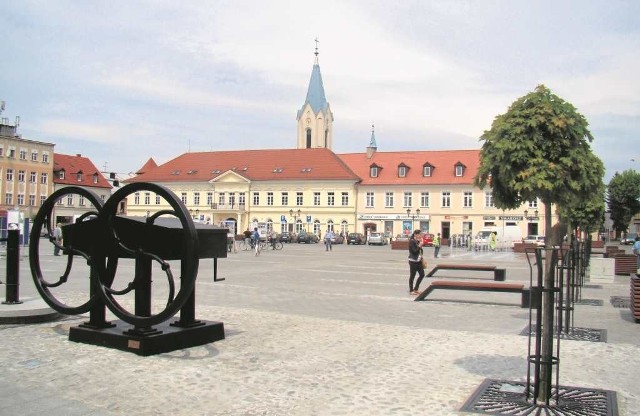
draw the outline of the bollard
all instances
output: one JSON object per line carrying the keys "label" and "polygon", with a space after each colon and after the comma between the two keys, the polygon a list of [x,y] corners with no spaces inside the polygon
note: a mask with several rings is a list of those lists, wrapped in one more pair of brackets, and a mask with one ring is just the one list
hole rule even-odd
{"label": "bollard", "polygon": [[18,304],[22,303],[19,299],[19,230],[8,230],[7,241],[6,286],[6,292],[5,301],[1,302],[4,304]]}

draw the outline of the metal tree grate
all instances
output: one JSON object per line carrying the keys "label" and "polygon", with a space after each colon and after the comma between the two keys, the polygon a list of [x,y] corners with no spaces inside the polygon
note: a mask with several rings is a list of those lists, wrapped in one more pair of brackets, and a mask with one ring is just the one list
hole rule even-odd
{"label": "metal tree grate", "polygon": [[519,415],[523,416],[534,415],[581,416],[618,416],[616,395],[614,391],[573,387],[560,386],[552,391],[553,403],[547,406],[535,404],[532,399],[527,400],[526,393],[526,383],[521,381],[512,381],[485,379],[463,406],[460,410],[464,412],[497,415]]}
{"label": "metal tree grate", "polygon": [[614,308],[618,308],[629,309],[631,306],[631,298],[627,296],[611,296],[610,298],[610,302]]}
{"label": "metal tree grate", "polygon": [[[607,329],[598,329],[574,327],[568,333],[560,332],[560,339],[580,341],[599,342],[606,342],[607,334]],[[521,331],[520,335],[529,336],[530,332],[530,328],[528,325]],[[531,329],[531,335],[535,335],[536,331],[534,326]],[[558,338],[557,334],[554,330],[554,338]]]}

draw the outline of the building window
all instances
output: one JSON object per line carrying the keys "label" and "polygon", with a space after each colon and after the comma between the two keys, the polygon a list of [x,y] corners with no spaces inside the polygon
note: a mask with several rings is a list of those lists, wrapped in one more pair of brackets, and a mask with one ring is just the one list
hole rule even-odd
{"label": "building window", "polygon": [[25,173],[27,173],[23,170],[19,170],[18,175],[18,181],[21,182],[25,182]]}
{"label": "building window", "polygon": [[140,203],[140,194],[139,192],[135,192],[134,195],[134,205],[139,205]]}
{"label": "building window", "polygon": [[194,192],[194,202],[193,202],[196,206],[200,205],[200,193],[198,192]]}
{"label": "building window", "polygon": [[496,207],[495,206],[493,201],[493,197],[492,192],[485,192],[485,207],[490,208]]}
{"label": "building window", "polygon": [[98,174],[94,174],[93,177],[93,183],[96,184],[98,183]]}
{"label": "building window", "polygon": [[85,199],[83,195],[79,195],[79,206],[84,206],[85,204]]}
{"label": "building window", "polygon": [[207,201],[206,203],[210,208],[213,203],[213,192],[207,192],[206,201]]}
{"label": "building window", "polygon": [[451,207],[451,193],[447,191],[443,192],[442,193],[442,206],[443,208],[447,208]]}
{"label": "building window", "polygon": [[298,206],[302,206],[303,204],[303,193],[301,192],[297,192],[296,195],[296,205]]}
{"label": "building window", "polygon": [[12,182],[14,179],[14,170],[10,168],[9,167],[6,171],[6,179],[8,182]]}
{"label": "building window", "polygon": [[536,200],[530,201],[528,201],[528,208],[534,209],[538,208],[538,203],[537,198]]}
{"label": "building window", "polygon": [[67,206],[73,206],[73,196],[74,195],[71,194],[67,195]]}
{"label": "building window", "polygon": [[48,182],[48,174],[46,173],[41,173],[41,184],[47,184]]}
{"label": "building window", "polygon": [[344,206],[348,206],[349,204],[349,196],[348,192],[342,192],[341,195],[341,205]]}
{"label": "building window", "polygon": [[3,157],[4,155],[4,147],[2,146],[0,146],[0,157]]}
{"label": "building window", "polygon": [[36,195],[29,195],[29,205],[31,206],[35,206],[36,204]]}
{"label": "building window", "polygon": [[36,183],[37,179],[37,173],[33,171],[31,172],[30,173],[30,183]]}
{"label": "building window", "polygon": [[63,170],[59,171],[59,178],[60,180],[64,180],[65,178],[65,172],[66,171]]}
{"label": "building window", "polygon": [[21,147],[19,154],[19,159],[22,160],[26,160],[27,158],[27,153],[26,149],[22,149]]}
{"label": "building window", "polygon": [[229,195],[229,203],[233,208],[235,205],[236,200],[235,193],[236,192],[230,192]]}
{"label": "building window", "polygon": [[463,207],[465,208],[469,208],[473,207],[473,195],[471,191],[465,191],[463,194]]}
{"label": "building window", "polygon": [[13,200],[12,193],[7,192],[5,195],[5,204],[8,205],[13,205]]}
{"label": "building window", "polygon": [[378,177],[378,168],[377,166],[374,166],[370,167],[370,177]]}
{"label": "building window", "polygon": [[10,146],[9,149],[8,157],[11,158],[15,158],[15,152],[16,152],[15,148]]}
{"label": "building window", "polygon": [[412,207],[412,193],[410,192],[404,192],[403,199],[403,207],[408,208]]}
{"label": "building window", "polygon": [[394,196],[393,192],[385,192],[385,207],[389,208],[393,208],[394,204]]}
{"label": "building window", "polygon": [[221,206],[225,205],[225,194],[224,192],[220,192],[219,194],[218,192],[218,205]]}
{"label": "building window", "polygon": [[456,177],[460,177],[463,176],[465,166],[461,163],[457,163],[455,166],[455,175]]}
{"label": "building window", "polygon": [[421,207],[429,207],[429,192],[421,192],[421,199],[420,203]]}
{"label": "building window", "polygon": [[273,206],[274,204],[274,196],[273,192],[267,192],[267,205],[269,206]]}
{"label": "building window", "polygon": [[83,177],[83,176],[82,172],[78,172],[77,175],[77,181],[80,182],[82,181]]}
{"label": "building window", "polygon": [[259,192],[254,192],[253,195],[253,205],[255,206],[259,206],[260,202],[260,196]]}
{"label": "building window", "polygon": [[373,208],[374,206],[374,192],[367,192],[366,195],[366,199],[365,206],[369,208]]}
{"label": "building window", "polygon": [[160,205],[161,203],[161,196],[157,194],[155,196],[155,203],[156,205]]}
{"label": "building window", "polygon": [[21,206],[24,205],[24,194],[18,194],[17,197],[17,204]]}
{"label": "building window", "polygon": [[144,204],[146,205],[150,205],[150,200],[151,200],[150,196],[150,192],[145,192],[144,199]]}
{"label": "building window", "polygon": [[398,177],[404,178],[405,176],[406,178],[407,171],[407,167],[405,166],[399,166],[398,169]]}
{"label": "building window", "polygon": [[246,204],[246,199],[244,191],[239,193],[239,198],[238,202],[239,206],[244,207]]}
{"label": "building window", "polygon": [[48,152],[43,152],[42,157],[42,163],[48,163],[49,156]]}
{"label": "building window", "polygon": [[334,206],[335,204],[335,193],[333,192],[328,192],[327,195],[328,199],[327,200],[327,205],[330,206]]}
{"label": "building window", "polygon": [[32,150],[31,157],[31,161],[37,162],[38,158],[38,152],[34,150],[33,152]]}
{"label": "building window", "polygon": [[321,199],[320,192],[314,192],[313,195],[313,202],[314,206],[320,206],[321,202]]}
{"label": "building window", "polygon": [[423,166],[423,176],[426,177],[430,177],[432,173],[432,166],[428,165],[424,165],[426,166]]}
{"label": "building window", "polygon": [[40,198],[40,206],[42,206],[46,200],[47,196],[45,195],[41,195]]}
{"label": "building window", "polygon": [[187,205],[187,194],[186,192],[182,192],[181,195],[181,202],[185,205]]}
{"label": "building window", "polygon": [[281,205],[283,206],[287,206],[288,204],[288,192],[282,192],[281,197]]}
{"label": "building window", "polygon": [[341,223],[340,228],[341,233],[344,234],[344,237],[347,238],[348,230],[348,222],[345,220],[344,219]]}

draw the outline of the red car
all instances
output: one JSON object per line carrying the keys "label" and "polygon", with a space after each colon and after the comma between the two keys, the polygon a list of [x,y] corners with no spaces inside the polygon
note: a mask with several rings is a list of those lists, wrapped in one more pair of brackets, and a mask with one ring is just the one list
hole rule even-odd
{"label": "red car", "polygon": [[429,233],[423,233],[422,236],[423,234],[422,240],[423,238],[423,246],[433,246],[433,243],[434,235]]}

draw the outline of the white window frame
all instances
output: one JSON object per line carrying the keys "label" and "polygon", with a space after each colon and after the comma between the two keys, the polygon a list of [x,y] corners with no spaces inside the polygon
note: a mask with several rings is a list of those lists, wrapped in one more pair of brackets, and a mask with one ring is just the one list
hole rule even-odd
{"label": "white window frame", "polygon": [[393,208],[394,206],[394,193],[392,192],[387,191],[386,193],[385,191],[385,208]]}
{"label": "white window frame", "polygon": [[444,208],[451,208],[451,192],[449,191],[443,191],[441,194],[441,207]]}

